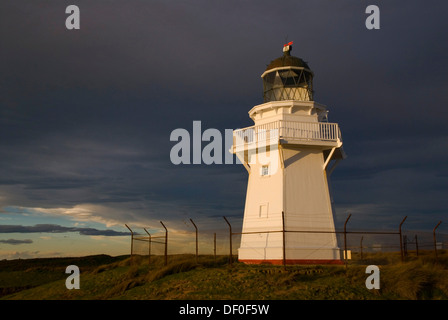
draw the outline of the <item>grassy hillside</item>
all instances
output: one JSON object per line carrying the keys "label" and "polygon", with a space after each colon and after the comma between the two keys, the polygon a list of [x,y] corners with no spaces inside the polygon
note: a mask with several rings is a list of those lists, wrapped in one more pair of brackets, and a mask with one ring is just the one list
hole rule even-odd
{"label": "grassy hillside", "polygon": [[[352,262],[347,266],[289,266],[249,265],[234,262],[230,267],[227,257],[219,257],[215,262],[213,257],[201,256],[197,264],[194,255],[181,255],[169,256],[169,263],[165,267],[163,257],[153,256],[148,266],[148,257],[135,256],[131,260],[128,256],[112,257],[103,255],[77,258],[43,259],[0,261],[0,299],[42,299],[59,300],[82,299],[149,299],[153,300],[192,299],[247,299],[251,300],[270,299],[294,300],[353,299],[448,299],[448,253],[440,252],[438,264],[434,262],[433,255],[429,252],[417,258],[409,258],[407,262],[401,263],[398,254],[366,254],[363,261]],[[65,286],[65,267],[73,263],[81,268],[80,290],[68,290]],[[365,285],[366,278],[365,267],[370,264],[377,264],[380,268],[380,290],[368,290]]]}
{"label": "grassy hillside", "polygon": [[64,284],[68,274],[65,273],[66,266],[74,264],[80,268],[81,273],[90,272],[100,265],[113,263],[127,258],[127,256],[113,257],[106,255],[97,255],[77,258],[50,258],[28,259],[4,260],[0,262],[0,297],[16,292],[31,288],[55,281],[64,279]]}

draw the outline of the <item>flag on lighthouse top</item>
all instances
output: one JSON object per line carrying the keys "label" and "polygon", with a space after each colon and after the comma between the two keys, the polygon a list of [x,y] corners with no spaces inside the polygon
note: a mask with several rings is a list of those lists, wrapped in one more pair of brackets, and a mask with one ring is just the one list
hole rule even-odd
{"label": "flag on lighthouse top", "polygon": [[283,52],[287,52],[291,51],[292,47],[293,41],[290,42],[286,44],[284,44],[283,51]]}

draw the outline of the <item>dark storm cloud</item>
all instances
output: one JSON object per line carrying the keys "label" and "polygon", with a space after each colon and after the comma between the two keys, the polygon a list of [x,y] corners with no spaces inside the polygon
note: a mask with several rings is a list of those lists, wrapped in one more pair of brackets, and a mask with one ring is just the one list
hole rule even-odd
{"label": "dark storm cloud", "polygon": [[367,1],[222,1],[218,2],[202,1],[176,2],[164,1],[76,1],[81,11],[81,29],[76,31],[65,30],[65,7],[71,3],[67,1],[48,1],[43,4],[32,1],[16,1],[0,3],[1,71],[0,86],[0,206],[15,206],[49,208],[75,206],[79,204],[99,204],[119,209],[96,213],[123,221],[145,219],[172,219],[243,214],[247,173],[241,165],[173,166],[169,158],[171,130],[181,127],[191,131],[192,120],[201,120],[204,128],[226,129],[252,125],[247,113],[253,106],[262,102],[262,86],[260,76],[269,62],[279,56],[286,36],[294,42],[293,54],[306,60],[315,74],[316,100],[330,108],[329,120],[340,124],[348,158],[339,165],[332,177],[335,202],[344,208],[355,207],[386,217],[392,212],[437,215],[446,207],[444,194],[447,190],[448,178],[446,168],[448,131],[446,127],[448,96],[446,89],[448,72],[446,32],[448,23],[444,16],[447,5],[439,1],[381,2],[381,30],[369,31],[364,26]]}
{"label": "dark storm cloud", "polygon": [[20,240],[18,239],[13,239],[1,240],[0,238],[0,243],[8,244],[12,245],[29,244],[33,243],[33,241],[29,239]]}
{"label": "dark storm cloud", "polygon": [[126,236],[131,234],[128,232],[120,232],[112,230],[100,230],[93,228],[67,227],[62,226],[53,224],[38,224],[33,226],[13,225],[0,225],[0,234],[3,233],[55,233],[78,232],[82,235],[86,235],[119,236]]}

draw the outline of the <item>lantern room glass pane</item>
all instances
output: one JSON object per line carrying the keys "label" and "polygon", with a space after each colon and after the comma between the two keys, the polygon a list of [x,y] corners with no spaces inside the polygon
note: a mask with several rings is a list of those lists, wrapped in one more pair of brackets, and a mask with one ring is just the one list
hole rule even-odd
{"label": "lantern room glass pane", "polygon": [[282,69],[273,71],[266,74],[263,78],[264,102],[286,100],[298,100],[309,101],[313,99],[312,84],[312,73],[304,69],[294,69]]}

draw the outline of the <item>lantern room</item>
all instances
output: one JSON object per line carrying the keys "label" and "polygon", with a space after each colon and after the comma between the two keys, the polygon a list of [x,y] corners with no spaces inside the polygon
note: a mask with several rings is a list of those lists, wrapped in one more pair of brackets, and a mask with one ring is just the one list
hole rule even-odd
{"label": "lantern room", "polygon": [[306,62],[297,57],[291,56],[292,46],[292,42],[290,42],[283,47],[283,56],[271,61],[262,75],[263,83],[263,94],[264,102],[287,100],[313,101],[313,73]]}

